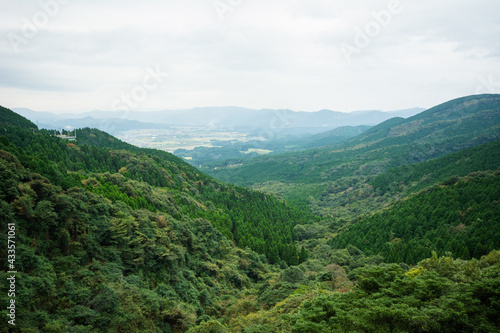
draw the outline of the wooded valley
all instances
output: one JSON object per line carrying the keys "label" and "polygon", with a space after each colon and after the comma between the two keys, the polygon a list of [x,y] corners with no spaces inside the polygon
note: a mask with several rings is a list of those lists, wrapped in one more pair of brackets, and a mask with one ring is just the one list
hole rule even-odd
{"label": "wooded valley", "polygon": [[[98,129],[79,128],[76,142],[61,139],[8,109],[0,107],[0,241],[2,291],[0,301],[2,318],[8,318],[7,278],[16,270],[16,326],[8,326],[5,319],[0,324],[0,332],[435,332],[491,332],[500,331],[500,95],[476,95],[453,100],[406,119],[393,118],[370,128],[358,129],[339,140],[339,132],[328,132],[303,143],[299,150],[237,160],[239,167],[199,170],[177,157],[164,151],[134,147]],[[8,256],[8,229],[15,225],[15,258]]]}

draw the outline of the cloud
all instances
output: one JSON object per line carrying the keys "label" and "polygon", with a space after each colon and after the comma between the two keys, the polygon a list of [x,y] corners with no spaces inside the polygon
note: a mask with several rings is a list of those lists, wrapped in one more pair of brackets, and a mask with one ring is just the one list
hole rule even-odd
{"label": "cloud", "polygon": [[[226,0],[121,1],[72,1],[61,6],[15,53],[8,38],[9,34],[24,35],[27,22],[36,23],[36,17],[44,11],[39,2],[6,2],[0,17],[0,74],[0,96],[3,104],[13,107],[28,107],[41,110],[74,110],[109,109],[112,101],[141,82],[147,68],[157,66],[170,73],[169,77],[140,104],[136,109],[162,109],[217,105],[235,105],[257,108],[287,108],[297,110],[317,110],[327,108],[341,110],[372,109],[393,109],[417,106],[429,107],[447,99],[474,93],[479,77],[489,76],[500,81],[500,23],[497,18],[500,4],[495,0],[460,1],[400,0],[402,11],[390,17],[390,21],[347,61],[340,47],[343,43],[355,45],[356,34],[377,24],[375,13],[386,11],[394,0],[332,1],[278,0],[274,1],[252,0],[230,1]],[[214,6],[217,1],[230,7],[221,17]],[[43,4],[62,0],[43,0]]]}

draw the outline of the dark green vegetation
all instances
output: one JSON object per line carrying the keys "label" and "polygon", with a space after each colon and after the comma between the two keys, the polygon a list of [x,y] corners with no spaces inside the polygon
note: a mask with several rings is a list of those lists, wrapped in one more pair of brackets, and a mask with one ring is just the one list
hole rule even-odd
{"label": "dark green vegetation", "polygon": [[0,128],[4,128],[1,130],[6,132],[8,127],[18,127],[27,129],[36,128],[38,127],[30,121],[23,117],[21,117],[14,112],[4,107],[0,106]]}
{"label": "dark green vegetation", "polygon": [[[224,302],[230,302],[242,287],[257,281],[269,270],[256,253],[237,249],[205,219],[190,219],[186,217],[178,220],[167,214],[134,209],[120,201],[113,203],[101,196],[77,187],[67,190],[51,184],[47,178],[27,171],[14,156],[1,150],[0,171],[3,183],[8,183],[1,191],[2,230],[7,230],[6,223],[15,223],[17,259],[14,264],[17,271],[16,299],[18,319],[15,324],[19,331],[44,332],[140,332],[169,331],[173,328],[183,330],[195,323],[197,317],[220,316]],[[7,332],[6,318],[7,294],[1,294],[3,332]],[[9,275],[4,270],[0,275],[4,282]],[[2,244],[6,244],[6,233],[2,233]],[[6,258],[5,247],[1,247],[2,258]]]}
{"label": "dark green vegetation", "polygon": [[305,333],[356,332],[498,332],[500,324],[498,315],[500,291],[500,252],[496,251],[478,260],[465,261],[455,260],[449,256],[441,257],[434,256],[421,262],[414,268],[408,271],[395,264],[359,268],[352,272],[352,276],[357,282],[357,287],[353,290],[328,291],[318,285],[300,288],[291,296],[270,310],[235,318],[226,326],[211,322],[189,332],[282,332]]}
{"label": "dark green vegetation", "polygon": [[453,177],[460,177],[465,176],[472,172],[491,170],[496,170],[500,165],[500,140],[495,141],[467,149],[425,162],[414,164],[409,164],[389,170],[373,178],[370,183],[379,194],[392,193],[408,194]]}
{"label": "dark green vegetation", "polygon": [[419,261],[430,256],[432,250],[441,255],[450,252],[463,259],[478,258],[495,249],[500,248],[500,170],[494,173],[488,172],[474,173],[464,178],[451,178],[439,185],[432,186],[409,198],[398,202],[391,207],[354,222],[352,226],[331,240],[333,248],[343,248],[349,245],[354,245],[368,254],[380,254],[388,262],[404,262],[408,264],[415,264]]}
{"label": "dark green vegetation", "polygon": [[[143,208],[153,212],[165,212],[179,219],[184,215],[190,218],[206,218],[224,235],[242,247],[248,246],[260,253],[265,254],[272,263],[283,261],[289,264],[297,264],[298,250],[292,242],[297,238],[292,228],[297,224],[308,223],[308,219],[315,220],[313,216],[288,206],[274,197],[239,187],[226,185],[200,173],[195,169],[175,156],[162,151],[141,149],[131,146],[97,130],[85,129],[78,131],[78,145],[58,139],[45,130],[37,132],[11,127],[6,132],[3,139],[4,147],[0,147],[16,155],[24,166],[47,177],[52,183],[66,189],[74,187],[83,187],[88,191],[99,194],[115,202],[120,200],[135,209]],[[153,188],[168,188],[167,191]]]}
{"label": "dark green vegetation", "polygon": [[[338,145],[284,155],[269,156],[261,159],[270,166],[268,182],[259,183],[260,187],[283,194],[289,201],[215,180],[168,153],[131,146],[103,132],[88,128],[77,131],[78,141],[70,142],[55,137],[5,109],[0,109],[0,119],[5,129],[0,135],[0,226],[5,231],[9,222],[16,226],[16,261],[3,260],[0,279],[7,281],[7,264],[13,264],[18,272],[16,291],[17,316],[15,328],[0,320],[0,332],[360,332],[499,332],[500,276],[499,228],[500,168],[498,117],[500,98],[494,95],[467,97],[435,108],[423,118],[390,120]],[[0,296],[1,315],[5,320],[9,299],[3,290]],[[314,211],[317,217],[295,207],[294,201]],[[7,259],[7,245],[0,246],[0,256]],[[1,244],[7,244],[7,232],[0,233]],[[246,166],[238,177],[248,177]],[[238,169],[220,171],[227,174]]]}
{"label": "dark green vegetation", "polygon": [[[222,317],[228,306],[236,302],[243,289],[260,282],[276,269],[268,264],[295,265],[307,259],[307,252],[296,247],[294,225],[313,222],[317,218],[290,206],[272,196],[219,182],[201,173],[172,154],[133,147],[97,130],[85,129],[78,131],[78,143],[62,140],[45,131],[32,130],[34,124],[25,121],[25,128],[13,126],[21,122],[5,108],[1,113],[7,127],[0,137],[1,229],[7,231],[7,223],[15,223],[18,279],[18,312],[25,314],[19,317],[17,327],[43,331],[109,331],[126,331],[183,330],[202,318]],[[2,293],[2,309],[6,308],[7,296]],[[2,244],[7,244],[7,233],[1,233]],[[234,246],[255,248],[260,254]],[[0,252],[7,259],[7,247],[3,246]],[[7,268],[2,273],[5,282]]]}

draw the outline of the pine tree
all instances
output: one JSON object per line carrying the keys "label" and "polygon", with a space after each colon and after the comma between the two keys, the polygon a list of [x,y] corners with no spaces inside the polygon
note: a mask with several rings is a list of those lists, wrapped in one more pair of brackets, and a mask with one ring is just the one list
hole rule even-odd
{"label": "pine tree", "polygon": [[299,263],[302,263],[306,261],[309,257],[308,251],[306,250],[304,246],[302,246],[300,251],[299,254]]}

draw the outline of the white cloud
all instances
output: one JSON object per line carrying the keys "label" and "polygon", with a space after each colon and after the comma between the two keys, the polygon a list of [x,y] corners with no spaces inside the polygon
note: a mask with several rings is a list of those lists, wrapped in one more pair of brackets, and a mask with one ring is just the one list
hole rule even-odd
{"label": "white cloud", "polygon": [[[339,47],[343,43],[354,44],[357,31],[377,22],[373,13],[387,10],[392,0],[349,1],[261,0],[221,1],[233,5],[232,10],[225,12],[221,20],[211,1],[202,0],[146,1],[121,1],[73,0],[63,6],[15,53],[8,40],[9,34],[23,35],[27,21],[33,23],[35,15],[43,10],[37,1],[14,1],[0,0],[3,10],[0,14],[0,66],[0,104],[10,107],[28,107],[39,110],[74,110],[109,109],[113,100],[139,83],[147,67],[158,66],[171,75],[139,105],[136,109],[165,109],[215,105],[234,105],[256,108],[287,108],[297,110],[315,110],[327,108],[339,110],[374,109],[393,109],[417,106],[429,107],[452,98],[474,93],[480,77],[489,77],[500,82],[500,21],[497,17],[500,4],[496,0],[460,1],[401,0],[401,11],[391,17],[390,22],[347,62]],[[39,0],[46,4],[62,0]]]}

